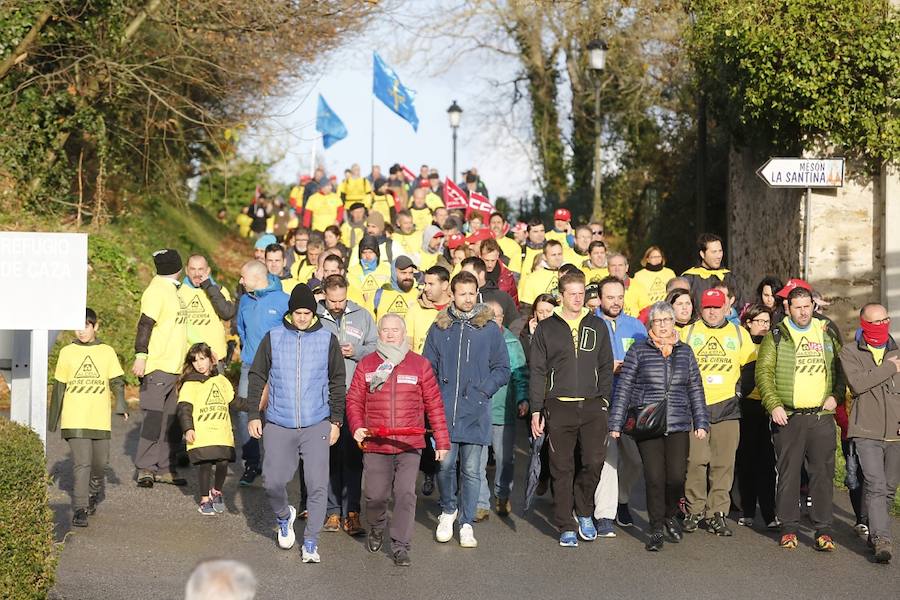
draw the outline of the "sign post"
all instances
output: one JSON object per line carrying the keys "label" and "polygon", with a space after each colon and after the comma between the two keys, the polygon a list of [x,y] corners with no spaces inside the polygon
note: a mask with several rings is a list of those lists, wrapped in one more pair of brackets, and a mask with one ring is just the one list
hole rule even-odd
{"label": "sign post", "polygon": [[811,200],[812,188],[836,188],[843,187],[845,161],[843,157],[831,158],[796,158],[772,157],[757,170],[757,175],[773,188],[805,188],[804,201],[804,240],[802,276],[804,280],[809,278],[809,252],[811,229]]}
{"label": "sign post", "polygon": [[4,281],[15,282],[15,293],[0,294],[0,367],[11,384],[11,420],[28,426],[37,432],[46,445],[48,357],[53,330],[70,330],[84,328],[87,282],[87,234],[57,233],[4,232],[0,236],[0,276]]}

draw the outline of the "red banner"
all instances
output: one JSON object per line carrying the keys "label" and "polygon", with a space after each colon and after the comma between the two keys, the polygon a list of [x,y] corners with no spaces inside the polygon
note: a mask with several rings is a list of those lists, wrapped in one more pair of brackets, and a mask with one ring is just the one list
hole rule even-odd
{"label": "red banner", "polygon": [[409,169],[409,168],[404,165],[401,165],[402,170],[405,177],[409,182],[415,181],[416,177],[415,173]]}
{"label": "red banner", "polygon": [[462,190],[448,177],[445,181],[443,191],[443,199],[445,207],[449,210],[460,209],[464,209],[468,210],[469,205],[466,196]]}
{"label": "red banner", "polygon": [[485,223],[487,222],[491,213],[495,211],[494,207],[486,197],[476,192],[472,192],[469,196],[467,215],[473,211],[479,212],[483,215]]}

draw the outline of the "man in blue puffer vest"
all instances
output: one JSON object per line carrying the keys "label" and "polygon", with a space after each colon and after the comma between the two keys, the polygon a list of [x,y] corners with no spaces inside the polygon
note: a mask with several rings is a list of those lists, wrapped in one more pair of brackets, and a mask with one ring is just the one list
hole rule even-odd
{"label": "man in blue puffer vest", "polygon": [[255,439],[263,436],[259,405],[266,383],[269,388],[266,416],[264,447],[265,490],[278,522],[277,541],[281,548],[290,550],[295,540],[293,526],[298,511],[289,504],[286,488],[297,472],[299,459],[303,459],[303,475],[308,495],[307,501],[308,519],[304,534],[302,557],[304,563],[320,563],[317,546],[318,536],[325,519],[329,478],[329,448],[338,440],[345,407],[346,386],[344,361],[338,339],[324,327],[316,315],[317,304],[310,288],[305,284],[297,284],[292,291],[287,311],[280,325],[270,329],[260,343],[250,371],[248,399],[250,408],[249,432]]}
{"label": "man in blue puffer vest", "polygon": [[[597,521],[598,537],[616,537],[613,525],[614,519],[622,528],[634,525],[628,505],[631,490],[641,473],[641,460],[636,443],[628,435],[616,439],[610,439],[600,480],[595,492],[595,505],[594,516]],[[647,328],[637,319],[623,313],[625,292],[624,282],[613,276],[608,276],[600,281],[598,285],[601,304],[595,313],[603,319],[608,329],[614,360],[613,391],[615,387],[619,370],[630,347],[636,342],[647,339]]]}

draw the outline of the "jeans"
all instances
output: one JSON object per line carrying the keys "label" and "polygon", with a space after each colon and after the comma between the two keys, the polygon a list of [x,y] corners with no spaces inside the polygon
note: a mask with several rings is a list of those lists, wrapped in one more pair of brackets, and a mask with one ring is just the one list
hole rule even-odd
{"label": "jeans", "polygon": [[[506,499],[510,497],[513,484],[514,462],[515,423],[503,425],[492,425],[492,446],[496,463],[493,490],[494,497],[498,499]],[[485,445],[482,458],[481,486],[478,503],[478,508],[489,509],[490,503],[491,489],[487,480],[486,468],[489,452]]]}
{"label": "jeans", "polygon": [[[437,478],[440,495],[440,502],[443,513],[450,514],[459,509],[459,519],[460,524],[473,524],[482,479],[481,468],[482,453],[485,447],[479,444],[457,443],[451,443],[450,449],[444,460],[440,463]],[[461,490],[457,490],[457,462],[459,462],[460,472]]]}
{"label": "jeans", "polygon": [[[250,466],[258,467],[260,463],[260,447],[259,440],[250,436],[248,429],[248,413],[243,411],[234,411],[231,415],[235,430],[235,437],[237,445],[241,445],[241,456],[244,463],[245,467]],[[237,393],[238,397],[246,399],[248,394],[249,372],[252,364],[246,363],[242,363],[238,389]]]}

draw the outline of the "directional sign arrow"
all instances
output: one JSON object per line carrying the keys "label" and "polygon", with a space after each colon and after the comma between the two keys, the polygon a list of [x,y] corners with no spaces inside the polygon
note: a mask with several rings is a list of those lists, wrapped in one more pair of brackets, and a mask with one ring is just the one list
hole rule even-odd
{"label": "directional sign arrow", "polygon": [[844,158],[795,158],[773,157],[760,167],[756,173],[771,187],[782,188],[834,188],[843,186],[844,172]]}

